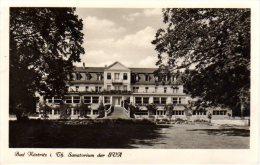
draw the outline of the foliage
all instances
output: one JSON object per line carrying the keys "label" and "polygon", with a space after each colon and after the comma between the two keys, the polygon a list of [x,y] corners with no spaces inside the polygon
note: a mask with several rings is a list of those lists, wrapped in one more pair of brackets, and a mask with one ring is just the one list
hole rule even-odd
{"label": "foliage", "polygon": [[173,107],[174,109],[173,104],[167,104],[166,106],[165,104],[166,116],[171,117],[173,113]]}
{"label": "foliage", "polygon": [[129,106],[130,112],[130,116],[131,118],[135,118],[134,113],[135,115],[136,110],[139,110],[139,108],[134,106],[135,105],[130,104]]}
{"label": "foliage", "polygon": [[83,42],[83,34],[81,31],[83,27],[82,20],[75,15],[75,8],[10,8],[10,56],[10,111],[28,111],[30,102],[34,99],[36,92],[47,97],[55,95],[62,95],[65,91],[65,86],[73,69],[73,62],[80,62],[80,54],[84,53],[84,49],[81,45]]}
{"label": "foliage", "polygon": [[78,116],[88,118],[87,114],[87,110],[88,111],[92,110],[89,108],[89,104],[84,104],[82,100],[81,103],[79,107],[78,107],[80,115]]}
{"label": "foliage", "polygon": [[100,104],[98,108],[99,115],[98,118],[102,118],[105,117],[105,108],[103,103],[100,103]]}
{"label": "foliage", "polygon": [[166,28],[157,30],[156,37],[152,42],[156,47],[158,54],[158,60],[157,65],[163,66],[173,74],[177,74],[177,71],[183,71],[182,80],[184,84],[185,92],[189,94],[193,97],[199,97],[203,99],[208,106],[213,105],[217,106],[222,105],[236,110],[238,106],[244,109],[249,108],[250,98],[250,13],[250,9],[190,9],[163,9],[163,18]]}
{"label": "foliage", "polygon": [[156,104],[151,103],[151,104],[146,105],[146,107],[149,113],[149,115],[156,115],[156,112],[158,108],[157,108]]}
{"label": "foliage", "polygon": [[70,119],[71,111],[71,106],[67,104],[64,104],[62,101],[61,104],[54,109],[56,109],[60,111],[60,119]]}

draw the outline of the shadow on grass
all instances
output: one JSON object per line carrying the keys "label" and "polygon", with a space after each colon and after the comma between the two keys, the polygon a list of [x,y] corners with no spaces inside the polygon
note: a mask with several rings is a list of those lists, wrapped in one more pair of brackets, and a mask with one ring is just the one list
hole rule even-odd
{"label": "shadow on grass", "polygon": [[250,130],[243,129],[231,128],[229,129],[198,129],[186,130],[189,131],[199,131],[207,133],[209,135],[217,135],[230,136],[234,136],[249,137],[250,135]]}
{"label": "shadow on grass", "polygon": [[83,121],[75,121],[74,124],[70,121],[51,121],[31,120],[26,122],[10,121],[9,124],[9,147],[12,148],[136,148],[132,145],[137,144],[143,144],[147,145],[152,146],[151,141],[158,138],[162,136],[158,131],[162,127],[159,127],[146,121],[142,122],[122,120],[100,120],[96,123],[86,124],[87,123],[81,124],[79,123]]}

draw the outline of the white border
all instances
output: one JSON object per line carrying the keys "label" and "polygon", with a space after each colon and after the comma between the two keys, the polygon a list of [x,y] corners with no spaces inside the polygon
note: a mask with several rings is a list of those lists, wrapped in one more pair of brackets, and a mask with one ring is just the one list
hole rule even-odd
{"label": "white border", "polygon": [[[96,1],[82,0],[72,0],[74,1],[62,0],[57,1],[49,0],[34,1],[32,0],[21,1],[17,0],[8,2],[7,0],[2,0],[0,5],[1,7],[0,13],[1,19],[0,26],[0,75],[0,103],[1,107],[0,136],[0,163],[243,163],[257,163],[258,159],[259,141],[259,113],[260,103],[259,99],[260,69],[259,32],[260,28],[259,23],[260,18],[259,15],[259,0],[245,0],[207,1],[203,0],[197,1],[191,0],[179,1],[181,0],[172,1],[168,0],[160,1],[154,0],[150,1],[124,0],[100,0]],[[9,35],[9,7],[16,7],[32,7],[36,6],[41,7],[73,7],[118,8],[161,8],[165,7],[176,8],[199,8],[203,7],[216,8],[251,8],[252,23],[251,36],[252,45],[251,54],[251,116],[250,149],[165,149],[8,149],[8,97],[9,81],[8,83],[9,62]],[[78,153],[91,153],[95,154],[100,152],[105,153],[112,151],[120,151],[124,154],[123,158],[104,158],[100,159],[84,158],[51,158],[24,158],[14,157],[14,152],[19,150],[20,151],[29,151],[55,153],[57,151],[62,151],[67,153],[71,151]]]}

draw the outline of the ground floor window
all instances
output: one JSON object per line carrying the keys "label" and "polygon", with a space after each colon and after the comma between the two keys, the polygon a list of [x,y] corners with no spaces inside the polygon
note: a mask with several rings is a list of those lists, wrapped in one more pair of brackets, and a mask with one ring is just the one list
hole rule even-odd
{"label": "ground floor window", "polygon": [[97,96],[93,96],[92,99],[92,103],[99,103],[99,97]]}
{"label": "ground floor window", "polygon": [[184,111],[182,110],[175,110],[177,111],[173,111],[173,115],[184,115]]}
{"label": "ground floor window", "polygon": [[149,104],[149,97],[135,97],[135,104],[137,104],[144,105]]}
{"label": "ground floor window", "polygon": [[206,115],[206,111],[193,111],[193,115]]}
{"label": "ground floor window", "polygon": [[172,103],[175,104],[182,104],[182,98],[178,97],[180,98],[176,97],[173,97],[172,99]]}
{"label": "ground floor window", "polygon": [[162,105],[163,103],[163,105],[167,103],[166,102],[167,98],[165,97],[153,97],[153,103],[156,104]]}
{"label": "ground floor window", "polygon": [[135,104],[142,104],[142,98],[140,97],[135,97]]}
{"label": "ground floor window", "polygon": [[65,96],[65,103],[69,104],[72,103],[72,97],[70,96]]}
{"label": "ground floor window", "polygon": [[91,103],[91,97],[89,96],[84,96],[84,103],[86,104]]}
{"label": "ground floor window", "polygon": [[226,115],[226,111],[224,110],[213,110],[213,115]]}
{"label": "ground floor window", "polygon": [[76,104],[80,103],[80,96],[73,96],[73,103],[77,103]]}
{"label": "ground floor window", "polygon": [[78,109],[74,109],[74,110],[73,114],[76,115],[80,114],[80,111]]}
{"label": "ground floor window", "polygon": [[156,114],[159,115],[165,115],[166,113],[166,111],[157,111]]}
{"label": "ground floor window", "polygon": [[93,115],[98,115],[98,113],[99,115],[98,110],[93,110]]}
{"label": "ground floor window", "polygon": [[109,104],[110,102],[110,97],[104,97],[104,103]]}
{"label": "ground floor window", "polygon": [[59,104],[61,102],[61,98],[55,96],[54,98],[54,102],[55,104]]}

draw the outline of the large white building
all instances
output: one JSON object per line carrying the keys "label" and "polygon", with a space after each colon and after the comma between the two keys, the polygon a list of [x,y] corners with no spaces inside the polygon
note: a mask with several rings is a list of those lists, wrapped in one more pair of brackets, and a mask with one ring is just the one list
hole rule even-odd
{"label": "large white building", "polygon": [[[109,66],[99,67],[76,67],[73,76],[73,80],[67,85],[68,94],[65,98],[65,104],[71,105],[70,114],[71,118],[79,118],[79,112],[77,108],[80,104],[88,104],[90,107],[87,113],[87,115],[93,118],[98,116],[99,113],[97,109],[100,104],[122,107],[122,110],[124,110],[128,113],[123,104],[127,102],[139,108],[141,110],[135,113],[136,118],[141,117],[149,117],[146,105],[151,104],[156,104],[157,110],[154,116],[159,117],[166,117],[166,112],[165,105],[171,104],[174,105],[172,116],[174,118],[196,118],[207,118],[207,113],[210,113],[218,118],[224,118],[231,114],[230,110],[217,108],[206,111],[187,110],[184,106],[190,103],[191,98],[183,92],[183,86],[175,75],[159,78],[154,73],[158,68],[129,68],[118,62],[116,62]],[[50,118],[59,118],[60,112],[58,108],[55,108],[47,112]],[[54,107],[59,103],[61,99],[57,97],[46,99],[48,105]]]}

